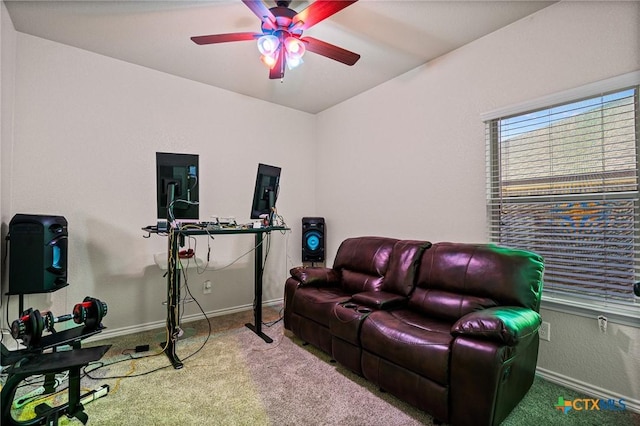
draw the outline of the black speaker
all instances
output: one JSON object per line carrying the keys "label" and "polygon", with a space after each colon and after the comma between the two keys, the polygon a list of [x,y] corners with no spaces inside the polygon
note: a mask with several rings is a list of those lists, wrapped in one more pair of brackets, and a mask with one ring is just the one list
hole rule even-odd
{"label": "black speaker", "polygon": [[302,217],[302,262],[323,262],[325,259],[325,222],[323,217]]}
{"label": "black speaker", "polygon": [[11,219],[9,226],[9,294],[27,294],[53,292],[68,285],[67,280],[67,240],[68,236],[67,221],[63,216],[32,215],[18,214]]}

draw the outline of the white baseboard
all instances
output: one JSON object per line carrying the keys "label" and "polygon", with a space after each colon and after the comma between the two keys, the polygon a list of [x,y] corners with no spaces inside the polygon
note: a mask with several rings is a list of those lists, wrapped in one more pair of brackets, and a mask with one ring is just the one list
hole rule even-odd
{"label": "white baseboard", "polygon": [[[94,341],[112,338],[161,328],[166,326],[166,319],[143,324],[113,329],[107,328],[100,333],[85,340],[87,341]],[[252,310],[253,304],[247,304],[238,306],[211,311],[205,313],[208,318],[232,314]],[[204,319],[202,313],[197,313],[182,317],[180,321],[183,324]],[[263,302],[262,307],[282,305],[284,299],[276,299],[269,301]]]}
{"label": "white baseboard", "polygon": [[[166,323],[165,319],[157,321],[114,329],[106,328],[100,333],[86,339],[87,342],[112,338],[156,329],[165,327]],[[252,310],[253,304],[247,304],[238,306],[211,311],[205,313],[208,318]],[[181,318],[181,324],[204,319],[202,313],[187,315]],[[284,299],[274,299],[274,300],[263,302],[262,307],[275,306],[282,305]],[[3,342],[15,342],[8,331],[2,330]],[[20,346],[9,350],[25,349],[20,343],[15,344]]]}
{"label": "white baseboard", "polygon": [[585,394],[597,398],[605,400],[612,399],[617,400],[624,399],[626,409],[636,413],[640,413],[640,401],[593,385],[549,370],[538,367],[536,371],[537,375],[548,381]]}

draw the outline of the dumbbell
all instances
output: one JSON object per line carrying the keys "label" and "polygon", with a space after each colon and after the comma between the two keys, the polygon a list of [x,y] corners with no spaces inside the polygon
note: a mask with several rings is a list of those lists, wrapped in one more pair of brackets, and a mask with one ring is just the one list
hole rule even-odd
{"label": "dumbbell", "polygon": [[11,335],[16,339],[22,339],[24,345],[29,347],[37,345],[44,331],[54,332],[54,324],[66,321],[73,319],[75,323],[80,324],[84,323],[87,328],[94,330],[100,326],[102,320],[107,313],[107,305],[99,300],[91,297],[85,297],[83,302],[75,305],[72,314],[68,314],[56,317],[50,312],[45,312],[41,313],[37,310],[30,309],[24,312],[22,316],[11,324]]}
{"label": "dumbbell", "polygon": [[41,312],[37,310],[30,309],[22,314],[24,315],[13,322],[11,328],[11,334],[16,339],[21,338],[24,344],[28,346],[31,344],[37,344],[41,336],[44,331],[54,332],[54,324],[70,320],[74,317],[69,314],[56,317],[49,311]]}
{"label": "dumbbell", "polygon": [[83,302],[75,305],[73,311],[73,319],[75,323],[80,324],[85,323],[85,326],[92,329],[97,329],[100,325],[102,320],[107,313],[107,304],[97,299],[86,296]]}

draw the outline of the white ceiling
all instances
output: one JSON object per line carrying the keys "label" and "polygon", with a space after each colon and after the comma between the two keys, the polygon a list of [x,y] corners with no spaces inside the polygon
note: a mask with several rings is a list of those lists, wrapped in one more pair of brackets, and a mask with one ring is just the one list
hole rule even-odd
{"label": "white ceiling", "polygon": [[[249,96],[311,113],[317,113],[552,4],[548,1],[452,1],[361,0],[305,31],[304,36],[311,36],[360,54],[362,58],[351,67],[308,51],[303,64],[295,70],[287,71],[283,81],[268,79],[268,69],[261,63],[255,42],[247,41],[199,46],[190,41],[190,36],[261,30],[259,20],[240,0],[188,1],[4,1],[17,31],[51,40]],[[293,0],[290,7],[299,12],[309,5],[310,1]],[[276,6],[274,0],[266,0],[268,7]]]}

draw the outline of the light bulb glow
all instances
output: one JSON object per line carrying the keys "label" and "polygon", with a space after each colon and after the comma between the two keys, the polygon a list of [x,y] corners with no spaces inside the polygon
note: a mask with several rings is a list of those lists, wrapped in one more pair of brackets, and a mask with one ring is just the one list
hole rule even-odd
{"label": "light bulb glow", "polygon": [[293,37],[289,37],[285,40],[284,45],[289,57],[293,57],[302,58],[306,50],[303,42]]}
{"label": "light bulb glow", "polygon": [[287,66],[291,70],[303,63],[302,58],[306,50],[304,43],[298,39],[293,37],[289,37],[285,39],[284,44],[285,49]]}
{"label": "light bulb glow", "polygon": [[276,55],[262,55],[260,59],[269,69],[273,69],[277,62],[277,58]]}
{"label": "light bulb glow", "polygon": [[273,56],[275,52],[276,52],[278,48],[280,43],[277,37],[273,35],[264,35],[258,39],[257,45],[259,50],[262,55],[269,56]]}
{"label": "light bulb glow", "polygon": [[303,63],[303,59],[300,57],[293,57],[288,54],[286,55],[286,59],[287,65],[289,70],[292,70],[298,66]]}

